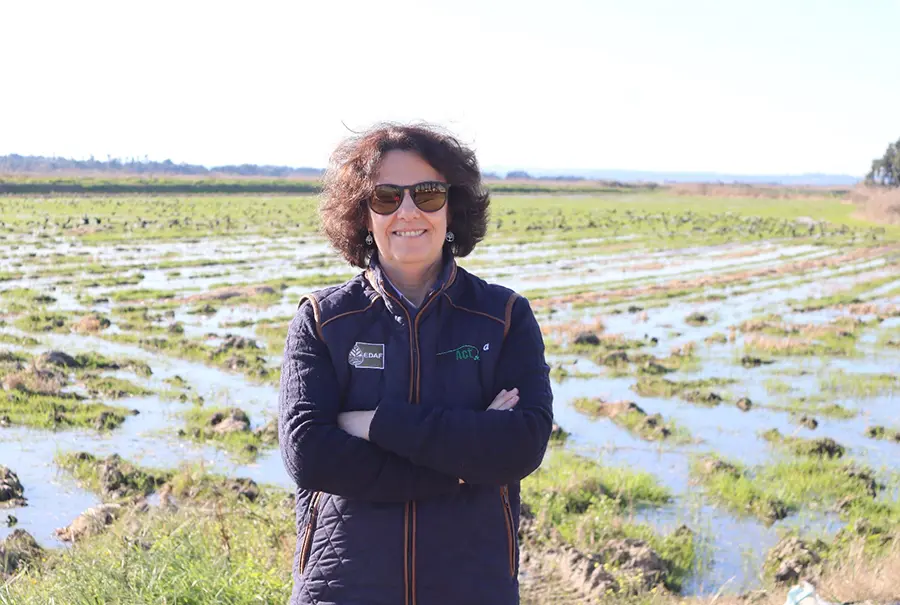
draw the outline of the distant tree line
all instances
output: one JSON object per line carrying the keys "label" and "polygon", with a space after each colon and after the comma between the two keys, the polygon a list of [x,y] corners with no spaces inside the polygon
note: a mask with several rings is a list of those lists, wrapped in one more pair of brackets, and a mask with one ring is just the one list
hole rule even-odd
{"label": "distant tree line", "polygon": [[882,158],[873,160],[871,169],[866,178],[867,183],[880,185],[888,187],[900,187],[900,138],[896,142],[889,144]]}
{"label": "distant tree line", "polygon": [[137,158],[122,159],[109,157],[105,160],[98,160],[92,156],[85,160],[38,156],[26,156],[13,154],[0,157],[0,174],[22,173],[41,174],[84,172],[144,175],[154,174],[171,175],[210,176],[215,174],[277,178],[319,178],[324,172],[320,169],[304,167],[296,168],[281,166],[246,164],[208,167],[193,164],[175,163],[168,159],[160,162]]}
{"label": "distant tree line", "polygon": [[[91,157],[86,160],[12,154],[0,157],[0,194],[75,193],[109,193],[120,194],[153,193],[286,193],[299,194],[318,193],[324,170],[315,168],[246,164],[208,167],[193,164],[177,163],[170,160],[150,161],[147,157],[124,159],[109,157],[104,161]],[[590,180],[577,176],[534,176],[518,169],[501,176],[494,172],[482,173],[491,192],[512,194],[535,193],[598,193],[656,189],[657,183],[632,183],[613,180]]]}
{"label": "distant tree line", "polygon": [[506,179],[524,180],[540,180],[563,181],[580,181],[585,180],[584,177],[572,175],[542,176],[533,176],[525,171],[518,170],[508,172],[505,176]]}

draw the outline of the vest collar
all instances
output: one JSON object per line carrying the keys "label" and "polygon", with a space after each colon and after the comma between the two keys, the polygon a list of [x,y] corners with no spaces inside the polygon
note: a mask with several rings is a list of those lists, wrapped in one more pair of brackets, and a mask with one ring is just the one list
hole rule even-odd
{"label": "vest collar", "polygon": [[439,297],[455,283],[458,272],[458,267],[452,255],[444,254],[443,265],[436,281],[431,290],[417,309],[407,302],[403,296],[393,286],[387,278],[382,267],[378,261],[377,252],[372,256],[365,274],[368,281],[376,292],[381,296],[390,312],[396,315],[402,315],[405,311],[410,318],[415,317],[418,313],[429,310],[434,307],[432,300]]}

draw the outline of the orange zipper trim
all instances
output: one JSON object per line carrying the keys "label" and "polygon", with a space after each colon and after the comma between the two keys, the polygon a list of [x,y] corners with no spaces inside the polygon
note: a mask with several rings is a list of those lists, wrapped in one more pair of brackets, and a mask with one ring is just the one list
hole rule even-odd
{"label": "orange zipper trim", "polygon": [[409,576],[409,524],[410,502],[407,502],[405,506],[404,525],[404,582],[405,604],[409,605],[410,597],[409,585],[410,581]]}
{"label": "orange zipper trim", "polygon": [[[454,262],[450,276],[445,284],[417,311],[414,323],[405,305],[389,292],[379,280],[380,289],[397,304],[403,311],[407,318],[409,328],[410,348],[410,387],[408,399],[411,404],[419,404],[421,367],[419,360],[420,355],[418,339],[418,330],[419,320],[426,308],[444,292],[455,280],[457,272],[457,266]],[[406,502],[404,521],[404,571],[405,605],[416,605],[415,549],[416,521],[416,501]]]}
{"label": "orange zipper trim", "polygon": [[412,603],[415,605],[417,601],[416,590],[416,537],[417,503],[414,501],[411,502],[412,518],[412,540],[411,538],[412,559],[410,567],[411,573],[411,589],[410,593],[412,597]]}
{"label": "orange zipper trim", "polygon": [[509,495],[508,486],[504,486],[500,488],[501,499],[504,509],[504,518],[506,523],[508,540],[509,558],[510,576],[515,575],[515,555],[513,531],[513,520],[511,508],[509,501]]}
{"label": "orange zipper trim", "polygon": [[444,292],[455,280],[457,270],[457,266],[454,262],[450,276],[447,281],[439,291],[435,293],[417,313],[413,332],[415,336],[415,344],[413,349],[416,353],[416,386],[414,403],[419,403],[421,382],[421,365],[419,360],[420,354],[418,343],[418,330],[419,320],[428,306],[435,300],[437,300]]}
{"label": "orange zipper trim", "polygon": [[410,403],[412,403],[413,395],[415,371],[414,373],[413,349],[414,351],[413,339],[412,320],[404,304],[391,294],[384,288],[383,284],[380,284],[384,293],[394,301],[403,311],[407,318],[409,329],[410,355],[410,383],[408,399]]}
{"label": "orange zipper trim", "polygon": [[302,575],[309,557],[312,539],[315,529],[317,519],[319,498],[320,499],[323,492],[317,492],[312,496],[308,516],[300,558],[299,567],[299,573]]}

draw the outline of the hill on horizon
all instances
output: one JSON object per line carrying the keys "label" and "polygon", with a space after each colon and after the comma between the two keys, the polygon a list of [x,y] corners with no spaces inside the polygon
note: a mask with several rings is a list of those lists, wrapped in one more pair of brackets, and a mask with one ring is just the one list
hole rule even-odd
{"label": "hill on horizon", "polygon": [[486,168],[486,172],[498,174],[506,173],[508,179],[511,171],[519,178],[529,178],[564,180],[571,179],[598,180],[628,182],[652,182],[660,184],[673,183],[711,183],[827,186],[850,186],[862,181],[862,177],[843,174],[813,173],[795,174],[743,174],[708,172],[651,171],[616,169],[543,170],[536,168],[532,170],[507,169],[500,167]]}
{"label": "hill on horizon", "polygon": [[[55,157],[10,155],[0,156],[0,174],[37,174],[41,175],[83,173],[103,173],[140,176],[163,175],[212,176],[222,175],[248,177],[289,178],[320,178],[325,170],[318,168],[247,164],[210,166],[133,158],[129,159],[109,158],[105,160],[90,159],[82,160]],[[707,172],[648,171],[638,170],[604,169],[545,170],[537,168],[524,170],[510,167],[484,167],[484,177],[491,179],[526,179],[564,181],[591,180],[650,183],[725,183],[824,186],[850,186],[862,181],[861,177],[843,174],[812,173],[802,174],[738,174]]]}

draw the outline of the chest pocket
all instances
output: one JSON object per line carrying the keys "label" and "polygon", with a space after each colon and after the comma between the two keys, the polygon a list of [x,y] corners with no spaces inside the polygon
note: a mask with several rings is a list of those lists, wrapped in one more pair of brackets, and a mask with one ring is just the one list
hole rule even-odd
{"label": "chest pocket", "polygon": [[478,339],[463,336],[461,331],[449,330],[442,333],[433,354],[434,382],[437,386],[435,390],[440,395],[434,399],[439,406],[484,410],[490,403],[496,393],[491,393],[496,360],[499,353],[499,345],[491,342],[494,338],[492,332],[487,331]]}
{"label": "chest pocket", "polygon": [[[379,403],[388,393],[389,376],[393,376],[399,368],[404,367],[396,357],[405,353],[392,341],[391,334],[375,325],[370,325],[367,330],[361,331],[348,344],[349,348],[345,356],[334,362],[344,364],[346,379],[342,400],[342,411],[370,411],[375,409]],[[403,363],[408,365],[408,360],[403,359]]]}
{"label": "chest pocket", "polygon": [[385,383],[385,370],[361,366],[350,368],[348,386],[342,407],[342,411],[370,411],[376,408],[384,393]]}

